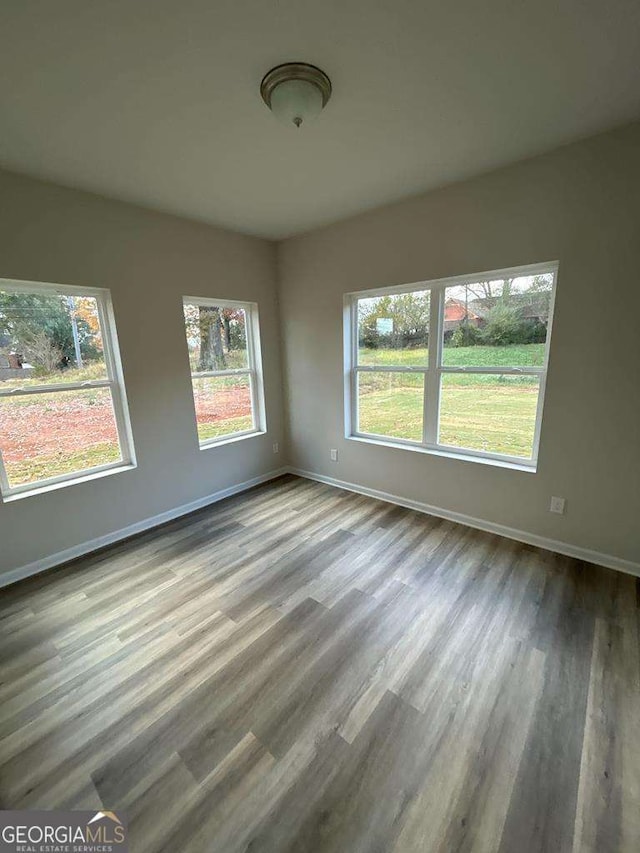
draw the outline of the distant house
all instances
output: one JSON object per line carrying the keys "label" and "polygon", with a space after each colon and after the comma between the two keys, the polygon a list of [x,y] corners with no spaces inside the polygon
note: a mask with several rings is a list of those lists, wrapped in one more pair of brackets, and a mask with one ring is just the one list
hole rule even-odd
{"label": "distant house", "polygon": [[[546,325],[549,314],[549,292],[536,293],[511,293],[508,298],[509,307],[517,308],[522,320],[536,320]],[[469,308],[474,311],[475,315],[483,319],[489,311],[499,303],[502,297],[496,296],[475,298],[469,302]]]}
{"label": "distant house", "polygon": [[[484,325],[487,314],[500,300],[501,296],[490,296],[488,297],[475,297],[467,302],[452,297],[447,299],[445,303],[444,320],[444,333],[448,336],[459,327],[465,318],[468,325],[480,328]],[[523,320],[535,320],[546,325],[549,314],[549,293],[512,293],[509,297],[509,306],[517,308]]]}
{"label": "distant house", "polygon": [[445,334],[453,332],[466,318],[468,325],[479,326],[482,324],[482,316],[473,310],[469,301],[466,305],[464,301],[454,298],[448,298],[445,303],[444,316],[444,330]]}

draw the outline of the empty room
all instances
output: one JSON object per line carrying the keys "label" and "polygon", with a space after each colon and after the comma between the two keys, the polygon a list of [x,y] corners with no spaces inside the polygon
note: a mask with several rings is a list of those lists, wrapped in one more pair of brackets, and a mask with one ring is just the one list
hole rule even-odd
{"label": "empty room", "polygon": [[2,0],[0,71],[0,853],[638,853],[640,842],[640,5],[632,0],[446,3],[429,0],[207,0]]}

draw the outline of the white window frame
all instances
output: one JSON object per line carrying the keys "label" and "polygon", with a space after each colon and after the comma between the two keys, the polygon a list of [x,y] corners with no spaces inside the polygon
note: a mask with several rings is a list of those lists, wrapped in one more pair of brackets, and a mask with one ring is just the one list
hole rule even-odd
{"label": "white window frame", "polygon": [[183,296],[183,306],[191,305],[198,306],[242,309],[245,313],[247,353],[247,368],[203,371],[190,372],[194,407],[194,419],[197,433],[197,417],[193,384],[193,379],[227,376],[249,376],[253,424],[251,429],[234,432],[202,441],[198,438],[200,449],[204,449],[266,433],[266,420],[264,394],[264,387],[259,322],[258,303],[206,297]]}
{"label": "white window frame", "polygon": [[107,378],[101,380],[33,385],[4,389],[0,382],[0,399],[26,395],[46,394],[94,388],[105,388],[110,389],[121,456],[121,460],[15,486],[10,486],[2,456],[2,449],[0,445],[0,489],[4,500],[84,481],[108,473],[136,468],[136,459],[113,309],[110,291],[104,288],[76,286],[37,282],[22,281],[0,278],[0,289],[7,291],[48,295],[86,296],[96,298]]}
{"label": "white window frame", "polygon": [[[537,467],[557,282],[558,262],[553,261],[402,285],[352,292],[344,295],[344,370],[345,438],[420,451],[438,455],[464,459],[535,472]],[[450,367],[442,364],[445,294],[447,287],[500,279],[549,273],[553,277],[543,367]],[[461,374],[531,375],[539,378],[539,386],[532,454],[529,458],[451,446],[438,442],[442,375]],[[361,299],[416,291],[430,291],[430,314],[428,363],[424,366],[379,366],[358,364],[358,321],[357,302]],[[423,434],[421,442],[358,431],[358,374],[367,372],[420,373],[424,374],[424,393]]]}

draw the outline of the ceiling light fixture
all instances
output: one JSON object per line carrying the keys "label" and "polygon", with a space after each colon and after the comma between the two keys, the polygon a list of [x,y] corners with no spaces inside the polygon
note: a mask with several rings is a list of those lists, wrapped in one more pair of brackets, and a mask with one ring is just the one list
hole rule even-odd
{"label": "ceiling light fixture", "polygon": [[271,69],[264,77],[260,86],[260,93],[265,103],[271,110],[279,121],[287,125],[293,125],[298,128],[304,123],[316,117],[327,103],[331,95],[332,89],[330,78],[320,69],[307,63],[293,62],[279,65]]}

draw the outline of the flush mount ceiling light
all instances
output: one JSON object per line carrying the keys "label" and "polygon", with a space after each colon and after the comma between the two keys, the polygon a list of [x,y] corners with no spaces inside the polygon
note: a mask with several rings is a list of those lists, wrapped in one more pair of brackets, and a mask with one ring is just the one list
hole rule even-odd
{"label": "flush mount ceiling light", "polygon": [[329,77],[320,69],[307,63],[294,62],[279,65],[271,69],[263,78],[260,88],[261,96],[278,120],[287,125],[293,125],[299,128],[302,124],[316,117],[327,103],[331,95],[332,87]]}

